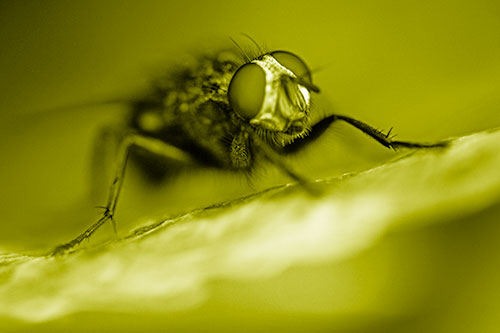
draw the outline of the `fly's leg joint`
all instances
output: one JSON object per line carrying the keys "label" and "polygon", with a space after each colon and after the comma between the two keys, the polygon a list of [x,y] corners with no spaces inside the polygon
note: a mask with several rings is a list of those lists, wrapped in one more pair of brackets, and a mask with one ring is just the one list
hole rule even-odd
{"label": "fly's leg joint", "polygon": [[134,146],[142,148],[157,155],[166,157],[174,161],[182,162],[187,165],[195,163],[190,154],[178,148],[160,140],[154,138],[141,135],[134,133],[128,133],[127,135],[123,135],[118,152],[114,177],[109,189],[107,203],[105,206],[100,206],[104,211],[100,219],[76,238],[71,241],[56,248],[49,254],[54,255],[58,255],[66,253],[74,252],[74,248],[80,244],[85,239],[89,239],[106,221],[111,221],[115,234],[117,234],[116,222],[114,218],[121,189],[123,184],[130,148]]}

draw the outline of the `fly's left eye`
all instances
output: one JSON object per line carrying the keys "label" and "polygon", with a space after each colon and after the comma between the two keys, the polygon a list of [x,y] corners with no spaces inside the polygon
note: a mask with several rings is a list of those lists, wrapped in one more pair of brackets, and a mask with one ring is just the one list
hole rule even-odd
{"label": "fly's left eye", "polygon": [[312,77],[311,72],[305,62],[301,58],[290,52],[286,51],[274,51],[269,54],[276,59],[280,64],[288,69],[294,73],[298,78],[301,84],[302,84],[312,91],[319,92],[319,88],[315,86],[312,82]]}
{"label": "fly's left eye", "polygon": [[257,64],[246,64],[238,69],[231,80],[228,90],[228,96],[230,105],[237,114],[243,118],[250,119],[256,116],[259,112],[262,106],[264,100],[266,81],[265,73]]}

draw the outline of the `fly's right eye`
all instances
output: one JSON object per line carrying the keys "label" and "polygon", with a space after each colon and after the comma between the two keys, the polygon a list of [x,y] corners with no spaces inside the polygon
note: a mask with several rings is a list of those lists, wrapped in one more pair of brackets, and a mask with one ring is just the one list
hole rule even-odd
{"label": "fly's right eye", "polygon": [[281,65],[285,67],[291,71],[299,78],[299,82],[310,90],[318,93],[321,90],[312,83],[312,77],[311,72],[307,65],[301,58],[294,54],[290,52],[286,51],[275,51],[270,53]]}
{"label": "fly's right eye", "polygon": [[228,94],[229,102],[233,110],[240,116],[245,119],[250,119],[256,116],[259,112],[263,103],[265,94],[266,80],[265,74],[262,68],[255,64],[246,64],[239,68],[233,76],[228,89]]}

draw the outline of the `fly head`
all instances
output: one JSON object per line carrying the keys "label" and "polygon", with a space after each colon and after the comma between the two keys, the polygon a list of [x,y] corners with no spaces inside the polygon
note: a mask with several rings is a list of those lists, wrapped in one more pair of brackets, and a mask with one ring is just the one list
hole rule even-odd
{"label": "fly head", "polygon": [[243,65],[236,71],[231,80],[228,91],[229,102],[234,112],[267,140],[280,146],[284,146],[292,142],[297,138],[306,136],[310,129],[311,93],[320,91],[312,82],[311,72],[303,60],[294,54],[286,51],[274,51],[263,55]]}

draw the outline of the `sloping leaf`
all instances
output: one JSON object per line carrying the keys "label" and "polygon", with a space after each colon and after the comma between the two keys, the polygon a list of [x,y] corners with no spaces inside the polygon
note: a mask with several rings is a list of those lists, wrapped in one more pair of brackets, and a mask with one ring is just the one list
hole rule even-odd
{"label": "sloping leaf", "polygon": [[[225,318],[236,314],[244,303],[248,305],[249,317],[242,320],[251,323],[251,315],[278,309],[280,305],[287,304],[281,311],[314,314],[327,314],[346,321],[343,315],[357,313],[370,295],[357,295],[350,282],[345,286],[325,283],[321,268],[341,265],[375,246],[384,234],[401,230],[414,230],[445,221],[450,223],[464,216],[470,216],[500,202],[500,129],[451,140],[449,148],[415,151],[398,160],[358,174],[352,174],[339,178],[318,181],[314,184],[322,193],[314,197],[295,184],[268,190],[249,197],[170,218],[159,219],[118,241],[60,256],[28,256],[6,253],[0,257],[0,310],[1,316],[37,322],[52,320],[66,315],[89,311],[100,313],[116,312],[170,314],[200,306],[227,292],[236,293],[227,299]],[[322,290],[312,298],[297,298],[297,284],[287,284],[282,281],[292,275],[295,268],[310,271],[305,288],[317,285]],[[234,288],[234,283],[250,286],[270,283],[260,299],[253,294]],[[281,289],[282,293],[274,305],[265,296],[266,290]],[[342,289],[356,303],[343,303]],[[397,271],[389,270],[384,278],[392,279],[399,275]],[[381,272],[374,271],[371,277],[375,281],[382,279]],[[369,306],[362,311],[373,314],[379,311]],[[410,303],[414,301],[410,296],[402,295],[402,299]],[[350,277],[359,278],[361,273],[353,271]],[[239,304],[232,313],[230,306]]]}

